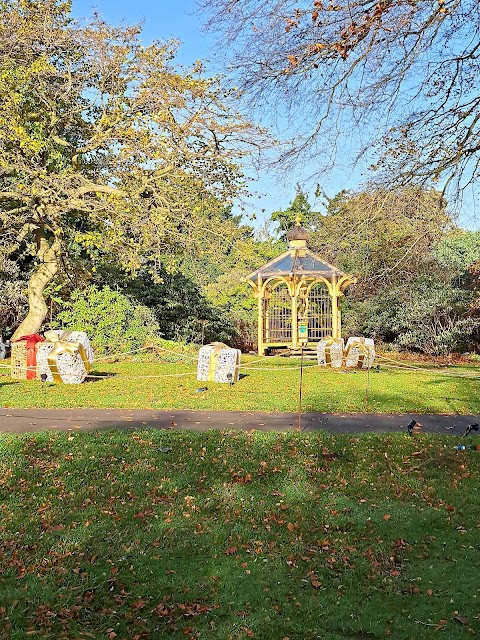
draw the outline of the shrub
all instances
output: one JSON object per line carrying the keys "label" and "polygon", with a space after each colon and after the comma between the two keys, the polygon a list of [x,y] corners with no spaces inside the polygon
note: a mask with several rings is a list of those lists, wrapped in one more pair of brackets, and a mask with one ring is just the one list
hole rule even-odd
{"label": "shrub", "polygon": [[28,265],[24,263],[20,265],[14,261],[8,259],[0,251],[0,333],[5,338],[9,338],[26,315],[28,310],[27,286],[29,269]]}
{"label": "shrub", "polygon": [[431,355],[443,355],[455,351],[460,352],[474,347],[480,333],[480,318],[469,313],[472,293],[463,289],[444,282],[433,276],[421,276],[404,287],[392,288],[358,303],[353,299],[346,299],[343,327],[344,333],[365,335],[387,343],[391,343],[400,348],[417,351]]}
{"label": "shrub", "polygon": [[89,337],[93,347],[97,354],[105,354],[120,353],[134,350],[159,337],[159,326],[153,311],[147,307],[136,304],[128,297],[111,289],[107,286],[100,289],[95,286],[90,286],[82,291],[76,291],[72,294],[68,307],[59,313],[56,319],[62,328],[85,331]]}

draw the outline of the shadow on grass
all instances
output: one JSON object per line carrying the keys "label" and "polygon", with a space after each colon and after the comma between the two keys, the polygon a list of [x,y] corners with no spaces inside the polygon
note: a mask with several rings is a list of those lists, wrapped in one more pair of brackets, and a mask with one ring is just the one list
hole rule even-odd
{"label": "shadow on grass", "polygon": [[[480,397],[478,394],[478,380],[467,378],[464,380],[459,380],[453,384],[454,390],[452,395],[452,389],[449,389],[449,394],[441,397],[446,402],[449,410],[453,413],[459,413],[459,405],[470,405],[473,414],[480,412]],[[424,382],[425,387],[435,388],[439,388],[442,383],[445,384],[445,380],[432,380]]]}
{"label": "shadow on grass", "polygon": [[118,376],[120,374],[113,372],[105,372],[99,371],[93,370],[95,371],[91,371],[89,375],[87,376],[86,381],[90,383],[93,382],[99,382],[104,379],[110,379]]}
{"label": "shadow on grass", "polygon": [[15,385],[20,383],[17,381],[7,381],[5,382],[0,382],[0,387],[2,387],[10,385]]}
{"label": "shadow on grass", "polygon": [[[230,638],[313,640],[379,640],[389,635],[397,640],[431,640],[431,624],[419,627],[417,620],[441,620],[450,640],[461,640],[478,632],[475,572],[468,569],[475,564],[478,499],[475,474],[466,475],[462,484],[452,485],[449,478],[460,472],[466,458],[443,450],[442,440],[427,441],[417,457],[419,444],[403,437],[334,438],[323,434],[317,437],[207,434],[144,434],[94,434],[80,440],[40,435],[8,440],[4,446],[4,457],[9,463],[9,487],[0,487],[6,515],[1,549],[6,560],[0,579],[5,617],[0,639],[25,637],[34,627],[43,637],[92,637],[91,629],[104,638],[114,627],[117,637]],[[458,601],[471,629],[469,633],[451,617]],[[426,475],[401,471],[406,458]],[[461,500],[461,512],[449,506]]]}

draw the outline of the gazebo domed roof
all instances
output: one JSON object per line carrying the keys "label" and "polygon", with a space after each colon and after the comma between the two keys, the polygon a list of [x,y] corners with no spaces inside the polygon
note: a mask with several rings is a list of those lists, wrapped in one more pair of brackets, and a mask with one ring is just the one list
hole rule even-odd
{"label": "gazebo domed roof", "polygon": [[307,230],[300,223],[300,219],[301,218],[297,217],[295,222],[295,226],[287,233],[287,238],[289,242],[298,240],[305,241],[307,244],[309,239],[309,234]]}
{"label": "gazebo domed roof", "polygon": [[331,282],[333,278],[356,283],[356,279],[328,262],[308,249],[309,232],[300,224],[300,219],[297,217],[295,226],[287,233],[289,244],[288,250],[248,275],[245,280],[255,286],[259,279],[264,282],[273,278],[285,278],[299,277],[311,280],[322,278]]}
{"label": "gazebo domed roof", "polygon": [[290,249],[244,278],[253,283],[257,282],[258,278],[262,281],[268,280],[273,277],[289,277],[295,274],[299,277],[303,276],[311,278],[323,277],[329,280],[334,276],[339,279],[349,275],[320,258],[307,249],[303,251],[303,255],[299,255],[299,251],[291,248]]}

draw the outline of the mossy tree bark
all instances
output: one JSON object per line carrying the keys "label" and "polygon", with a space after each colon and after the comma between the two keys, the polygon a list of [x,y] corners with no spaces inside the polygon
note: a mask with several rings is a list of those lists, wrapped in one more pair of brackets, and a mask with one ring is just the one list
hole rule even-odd
{"label": "mossy tree bark", "polygon": [[39,261],[39,265],[37,269],[31,277],[28,284],[28,292],[29,310],[26,317],[19,326],[12,337],[12,340],[16,340],[23,336],[38,333],[46,317],[48,310],[44,296],[44,291],[46,287],[54,278],[58,270],[58,261],[61,250],[61,240],[59,235],[54,236],[52,240],[48,239],[43,226],[35,228],[35,238],[37,250],[37,257]]}

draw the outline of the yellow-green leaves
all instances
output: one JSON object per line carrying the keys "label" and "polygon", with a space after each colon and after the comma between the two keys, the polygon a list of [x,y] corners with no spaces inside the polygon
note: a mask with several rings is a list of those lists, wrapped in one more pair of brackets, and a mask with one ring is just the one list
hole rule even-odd
{"label": "yellow-green leaves", "polygon": [[0,4],[0,145],[0,222],[7,216],[10,229],[40,230],[47,243],[59,228],[72,244],[62,244],[56,252],[57,259],[68,248],[74,255],[92,255],[98,250],[115,252],[116,259],[131,271],[147,261],[163,265],[186,248],[193,254],[207,233],[218,232],[219,220],[215,214],[244,189],[238,162],[252,148],[266,145],[264,134],[236,113],[233,95],[216,80],[204,78],[201,66],[185,71],[174,66],[177,42],[141,47],[138,27],[112,27],[96,16],[87,23],[76,23],[69,15],[70,3],[56,0],[31,1],[15,0]]}

